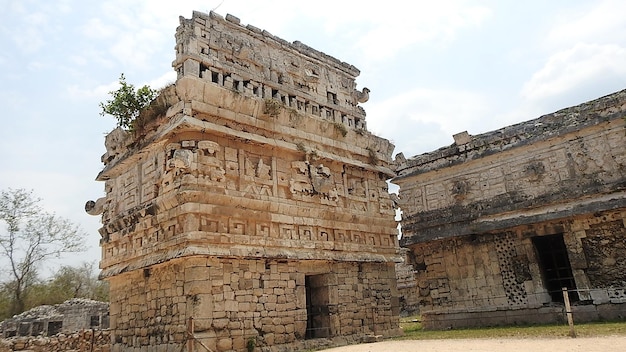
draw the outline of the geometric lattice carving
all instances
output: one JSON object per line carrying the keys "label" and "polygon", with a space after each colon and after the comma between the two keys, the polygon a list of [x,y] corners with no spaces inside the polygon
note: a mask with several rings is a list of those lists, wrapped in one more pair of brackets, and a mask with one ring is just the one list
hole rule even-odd
{"label": "geometric lattice carving", "polygon": [[522,280],[519,280],[519,270],[518,255],[515,246],[514,235],[511,233],[505,233],[496,237],[496,248],[503,284],[504,289],[510,306],[523,306],[527,305],[527,295]]}

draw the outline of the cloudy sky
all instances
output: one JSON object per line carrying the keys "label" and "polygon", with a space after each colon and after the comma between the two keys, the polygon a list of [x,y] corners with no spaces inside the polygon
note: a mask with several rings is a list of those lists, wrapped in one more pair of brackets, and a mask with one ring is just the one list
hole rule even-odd
{"label": "cloudy sky", "polygon": [[179,16],[190,18],[193,10],[236,15],[245,24],[251,24],[289,41],[298,40],[361,69],[358,86],[371,88],[370,99],[365,105],[369,130],[396,143],[396,151],[408,157],[453,143],[452,135],[462,131],[477,134],[536,117],[626,88],[626,2],[618,0],[584,0],[388,1],[206,0],[202,1],[64,0],[0,0],[0,189],[29,188],[42,198],[45,208],[82,225],[90,250],[66,260],[72,262],[99,260],[99,218],[84,214],[84,202],[104,195],[103,184],[93,180],[102,167],[105,134],[116,126],[114,118],[100,116],[99,102],[107,100],[107,92],[114,90],[120,73],[124,73],[130,83],[158,88],[175,79],[171,63],[174,59],[174,36]]}

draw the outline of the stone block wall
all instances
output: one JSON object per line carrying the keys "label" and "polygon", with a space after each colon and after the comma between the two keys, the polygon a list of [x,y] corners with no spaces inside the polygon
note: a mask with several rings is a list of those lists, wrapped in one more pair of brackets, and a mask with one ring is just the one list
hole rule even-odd
{"label": "stone block wall", "polygon": [[87,206],[91,214],[103,214],[101,276],[110,282],[112,351],[179,348],[188,337],[189,318],[193,318],[195,337],[217,351],[244,350],[250,338],[260,347],[273,350],[357,341],[372,335],[398,334],[398,301],[394,268],[399,259],[394,206],[385,181],[394,175],[390,167],[393,144],[366,131],[364,110],[357,104],[367,100],[367,90],[355,90],[356,68],[298,43],[290,44],[251,26],[242,26],[236,17],[194,12],[193,19],[182,19],[177,32],[177,56],[173,64],[179,79],[153,102],[166,106],[162,114],[151,115],[152,107],[140,115],[140,123],[132,134],[118,129],[107,135],[103,169],[97,179],[105,182],[106,197]]}
{"label": "stone block wall", "polygon": [[56,305],[45,305],[39,306],[0,322],[0,337],[27,336],[51,336],[61,333],[67,334],[86,329],[108,329],[109,325],[109,304],[106,302],[102,302],[86,299],[75,298]]}
{"label": "stone block wall", "polygon": [[4,339],[0,339],[0,352],[26,351],[31,352],[69,351],[110,352],[110,338],[108,330],[84,330],[65,334],[63,333],[52,336],[39,336],[15,337]]}
{"label": "stone block wall", "polygon": [[[397,333],[398,295],[392,289],[395,276],[393,264],[369,263],[358,264],[321,261],[262,260],[194,256],[153,266],[149,269],[121,274],[111,279],[111,320],[113,351],[138,351],[147,346],[158,346],[162,349],[179,348],[186,340],[187,322],[189,317],[193,318],[195,337],[215,351],[244,350],[249,340],[253,340],[257,347],[280,345],[286,350],[317,346],[330,343],[325,340],[321,342],[312,338],[344,336],[354,342],[370,335],[389,335],[390,331]],[[317,325],[314,331],[307,331],[307,291],[312,289],[313,285],[307,286],[307,276],[321,279],[320,286],[324,288],[323,298],[326,311],[319,318],[325,320]]]}
{"label": "stone block wall", "polygon": [[626,107],[626,90],[544,116],[537,119],[476,136],[463,133],[455,136],[455,145],[405,160],[399,159],[399,176],[392,181],[400,186],[400,206],[403,212],[401,245],[407,247],[416,273],[420,310],[426,326],[437,328],[478,325],[551,322],[562,318],[562,287],[569,288],[578,320],[609,319],[617,315],[608,313],[611,308],[623,312],[624,267],[617,259],[622,253],[626,207],[626,148],[624,142]]}
{"label": "stone block wall", "polygon": [[397,288],[399,294],[400,312],[401,316],[415,315],[419,313],[419,289],[415,275],[416,271],[414,261],[414,257],[406,248],[402,248],[401,251],[403,258],[403,262],[395,264]]}
{"label": "stone block wall", "polygon": [[[203,137],[195,132],[180,133],[162,148],[144,152],[140,161],[113,179],[106,181],[107,193],[103,216],[105,221],[102,262],[105,276],[124,270],[141,267],[183,254],[206,254],[239,256],[338,259],[387,261],[397,253],[397,231],[385,180],[374,170],[365,170],[330,159],[307,160],[303,152],[259,148],[210,134],[205,130]],[[126,210],[118,208],[130,194],[143,194],[146,188],[157,193],[147,198],[136,197],[142,201]],[[151,176],[156,173],[161,177],[154,183]],[[129,180],[143,180],[148,182],[134,183]]]}
{"label": "stone block wall", "polygon": [[[593,216],[579,217],[555,223],[541,223],[511,229],[504,232],[458,237],[421,243],[412,246],[410,255],[416,270],[417,295],[424,325],[428,328],[441,328],[511,324],[532,324],[564,321],[563,306],[554,302],[545,284],[545,279],[531,238],[562,233],[569,255],[569,261],[577,287],[570,293],[574,302],[573,310],[576,321],[611,320],[623,318],[626,305],[625,285],[623,273],[626,267],[618,258],[623,255],[623,240],[625,233],[626,211],[597,213]],[[611,228],[611,232],[600,231]]]}
{"label": "stone block wall", "polygon": [[569,204],[576,207],[575,213],[593,212],[595,208],[601,209],[624,205],[624,197],[611,197],[608,206],[604,195],[623,191],[626,180],[623,171],[626,164],[626,149],[623,142],[626,110],[626,90],[602,98],[529,121],[477,136],[470,136],[468,141],[411,158],[400,165],[394,183],[401,184],[400,199],[403,214],[403,242],[407,244],[437,237],[446,237],[492,230],[529,222],[545,220],[571,214],[569,210],[558,204]]}
{"label": "stone block wall", "polygon": [[274,99],[287,107],[323,118],[336,121],[350,128],[365,129],[365,112],[357,103],[368,101],[367,88],[360,92],[355,90],[356,86],[354,79],[360,73],[357,68],[312,48],[298,41],[290,43],[265,31],[251,25],[243,26],[239,19],[231,15],[223,17],[213,12],[209,13],[194,12],[191,19],[182,19],[176,33],[177,44],[176,48],[177,56],[173,64],[180,78],[184,76],[199,77],[230,90],[266,99]]}

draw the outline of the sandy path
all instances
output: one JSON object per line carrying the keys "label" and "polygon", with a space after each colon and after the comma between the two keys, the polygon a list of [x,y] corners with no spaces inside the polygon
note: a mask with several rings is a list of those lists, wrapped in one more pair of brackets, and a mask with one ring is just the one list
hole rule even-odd
{"label": "sandy path", "polygon": [[544,338],[532,339],[458,339],[436,340],[412,340],[390,341],[340,347],[324,350],[324,352],[455,352],[459,351],[504,352],[524,352],[528,351],[537,352],[610,352],[626,351],[626,336],[608,336],[606,337],[580,338],[560,338],[548,339]]}

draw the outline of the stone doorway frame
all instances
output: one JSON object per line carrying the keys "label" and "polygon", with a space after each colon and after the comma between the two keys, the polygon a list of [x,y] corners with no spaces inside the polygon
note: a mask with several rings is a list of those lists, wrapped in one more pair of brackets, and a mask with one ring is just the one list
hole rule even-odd
{"label": "stone doorway frame", "polygon": [[330,273],[322,274],[305,275],[305,288],[306,302],[307,322],[305,335],[305,339],[323,338],[332,337],[332,332],[330,314]]}
{"label": "stone doorway frame", "polygon": [[570,301],[579,301],[576,283],[564,238],[563,232],[549,235],[531,237],[531,240],[536,253],[537,263],[541,271],[543,283],[551,298],[552,302],[556,302],[563,303],[564,299],[562,293],[562,288],[565,287],[570,291]]}

